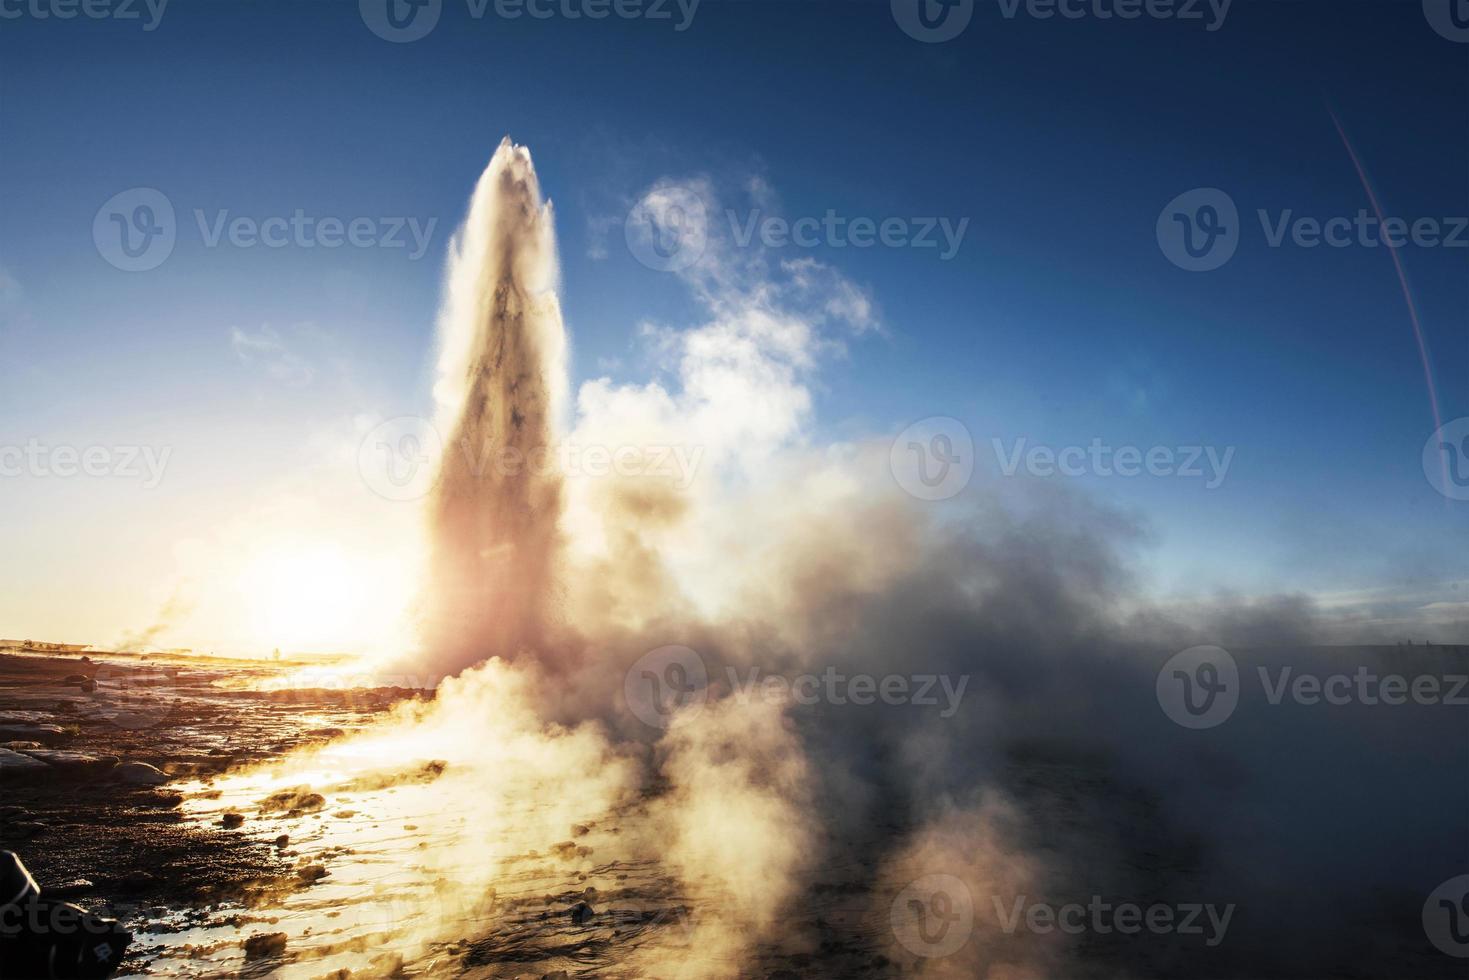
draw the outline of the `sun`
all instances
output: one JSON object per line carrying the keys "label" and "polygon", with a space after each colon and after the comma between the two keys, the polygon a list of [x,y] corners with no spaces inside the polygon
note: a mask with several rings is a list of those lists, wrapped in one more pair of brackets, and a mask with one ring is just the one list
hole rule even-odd
{"label": "sun", "polygon": [[240,585],[251,620],[255,641],[264,648],[278,648],[285,652],[330,652],[352,643],[358,632],[361,614],[373,591],[365,570],[351,562],[340,549],[326,544],[307,546],[287,546],[265,550],[251,559],[242,571]]}

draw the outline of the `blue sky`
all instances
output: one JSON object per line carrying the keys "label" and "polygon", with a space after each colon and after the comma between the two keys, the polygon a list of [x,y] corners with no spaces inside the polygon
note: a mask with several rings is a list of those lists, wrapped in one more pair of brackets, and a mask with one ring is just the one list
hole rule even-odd
{"label": "blue sky", "polygon": [[[171,445],[168,479],[148,490],[129,480],[0,479],[0,521],[13,586],[0,604],[0,634],[81,631],[97,641],[128,610],[168,599],[184,540],[204,539],[243,512],[270,508],[281,482],[311,470],[324,433],[347,418],[425,411],[444,248],[478,174],[504,134],[530,147],[558,214],[565,314],[575,349],[572,379],[650,377],[639,325],[694,323],[700,314],[684,280],[640,265],[624,245],[622,217],[658,179],[706,179],[738,214],[968,220],[956,255],[918,248],[781,247],[779,259],[818,258],[861,286],[879,309],[883,329],[854,336],[813,382],[817,436],[833,440],[892,433],[927,415],[962,419],[990,466],[990,442],[1235,447],[1226,481],[1215,490],[1184,478],[1075,478],[1089,493],[1141,514],[1153,532],[1141,566],[1159,593],[1390,590],[1438,594],[1469,577],[1469,503],[1446,500],[1425,478],[1419,452],[1436,425],[1403,292],[1386,248],[1269,247],[1255,212],[1348,218],[1371,204],[1331,118],[1336,112],[1386,213],[1411,220],[1469,215],[1469,46],[1437,35],[1417,3],[1234,3],[1219,30],[1183,20],[1006,17],[996,0],[976,0],[970,26],[950,41],[922,44],[900,30],[887,3],[703,2],[684,31],[672,20],[471,17],[463,0],[446,0],[434,31],[414,43],[387,43],[368,30],[356,3],[172,0],[152,31],[136,20],[38,19],[28,7],[0,24],[0,276],[1,442]],[[1418,309],[1444,423],[1469,414],[1469,248],[1407,246],[1399,253]],[[409,218],[434,229],[422,258],[405,248],[206,247],[192,214]],[[177,210],[177,245],[160,267],[130,274],[108,265],[92,240],[93,216],[115,193],[156,187]],[[1201,186],[1225,190],[1241,212],[1239,251],[1216,271],[1184,272],[1163,255],[1154,227],[1169,200]]]}

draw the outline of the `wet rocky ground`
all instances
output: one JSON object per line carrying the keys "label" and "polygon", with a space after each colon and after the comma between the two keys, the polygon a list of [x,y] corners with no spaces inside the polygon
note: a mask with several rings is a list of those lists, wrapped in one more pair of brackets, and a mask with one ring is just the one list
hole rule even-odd
{"label": "wet rocky ground", "polygon": [[[16,653],[0,655],[0,847],[20,854],[45,893],[120,919],[139,935],[122,972],[153,973],[155,938],[199,927],[238,927],[256,910],[313,884],[288,846],[244,832],[231,819],[201,820],[184,805],[187,796],[209,796],[213,779],[356,728],[415,692],[393,688],[370,690],[252,690],[247,686],[281,673],[292,665],[111,655],[53,656]],[[215,937],[215,942],[242,948],[244,940]]]}
{"label": "wet rocky ground", "polygon": [[[122,921],[136,936],[119,977],[205,977],[354,978],[444,976],[544,978],[643,976],[632,963],[643,945],[689,940],[692,908],[657,857],[629,857],[620,824],[648,819],[635,811],[521,836],[516,827],[537,824],[535,793],[481,801],[485,810],[445,816],[436,786],[444,764],[403,754],[380,771],[332,755],[355,750],[351,738],[405,699],[427,696],[405,688],[262,690],[292,667],[288,664],[134,657],[0,654],[0,847],[19,852],[46,893]],[[810,924],[812,954],[794,959],[773,955],[757,976],[789,976],[813,957],[850,975],[880,975],[882,962],[867,943],[852,942],[853,925],[871,910],[841,879],[864,871],[832,868],[832,884]],[[465,902],[465,879],[476,871],[438,858],[489,832],[476,824],[497,808],[506,813],[493,888],[473,884],[482,901]],[[425,923],[435,926],[432,937],[408,941]],[[284,775],[271,764],[289,757]]]}
{"label": "wet rocky ground", "polygon": [[[118,918],[138,936],[119,976],[159,978],[236,977],[305,980],[431,977],[636,980],[680,976],[683,951],[700,952],[696,925],[723,921],[720,901],[690,899],[649,834],[662,784],[610,810],[580,810],[557,767],[498,765],[492,738],[460,726],[418,743],[410,725],[377,725],[394,706],[427,694],[403,688],[315,687],[290,664],[154,657],[0,654],[0,847],[20,853],[46,893]],[[1463,706],[1435,705],[1395,713],[1382,705],[1324,713],[1255,699],[1209,742],[1193,777],[1218,787],[1210,802],[1276,837],[1358,827],[1357,845],[1394,832],[1382,853],[1427,861],[1423,891],[1364,889],[1351,910],[1316,901],[1314,878],[1303,876],[1308,911],[1332,944],[1300,943],[1301,928],[1274,929],[1273,906],[1209,889],[1221,846],[1178,819],[1165,795],[1100,746],[1051,737],[1016,738],[999,748],[995,776],[1020,815],[1027,853],[1056,859],[1072,876],[1045,884],[1048,900],[1084,903],[1095,893],[1158,901],[1239,903],[1228,943],[1206,950],[1193,937],[1091,933],[1073,941],[1068,977],[1283,977],[1358,980],[1382,976],[1463,977],[1461,963],[1430,947],[1418,917],[1428,889],[1461,866],[1463,838],[1423,819],[1463,828],[1464,784],[1439,777],[1466,770]],[[791,942],[756,950],[723,975],[763,979],[940,975],[929,962],[896,951],[892,896],[874,890],[872,856],[909,831],[896,811],[888,824],[864,828],[873,845],[830,848],[808,891],[782,924]],[[1007,976],[1049,975],[1019,969],[1049,937],[1005,932],[976,893],[974,940]],[[945,863],[919,870],[974,876],[983,870]],[[1301,951],[1297,960],[1276,953],[1281,934]],[[667,973],[646,970],[650,950],[662,954]],[[1360,742],[1349,755],[1336,747],[1344,731]],[[1449,665],[1457,676],[1469,669],[1468,650]],[[1292,816],[1310,806],[1321,812],[1309,823]],[[1337,846],[1327,869],[1352,859]],[[1402,652],[1388,651],[1395,669],[1407,670]],[[1310,856],[1301,846],[1263,853]],[[1161,728],[1160,741],[1178,745],[1172,729]],[[1350,819],[1381,808],[1384,820]]]}

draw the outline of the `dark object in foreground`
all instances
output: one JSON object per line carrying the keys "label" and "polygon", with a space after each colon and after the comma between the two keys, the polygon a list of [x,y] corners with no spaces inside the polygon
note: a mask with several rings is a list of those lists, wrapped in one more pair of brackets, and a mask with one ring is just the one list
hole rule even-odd
{"label": "dark object in foreground", "polygon": [[114,920],[97,917],[73,904],[43,899],[40,889],[16,854],[0,850],[0,980],[72,980],[96,980],[113,974],[133,937]]}

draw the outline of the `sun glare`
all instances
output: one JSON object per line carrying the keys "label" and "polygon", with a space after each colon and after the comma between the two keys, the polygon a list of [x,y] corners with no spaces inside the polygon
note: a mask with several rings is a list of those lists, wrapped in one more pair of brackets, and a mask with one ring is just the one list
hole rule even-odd
{"label": "sun glare", "polygon": [[241,589],[251,616],[255,641],[264,649],[279,648],[285,653],[334,651],[355,645],[360,636],[361,615],[367,611],[377,590],[368,570],[350,561],[340,549],[327,545],[266,550],[249,562],[241,576]]}

